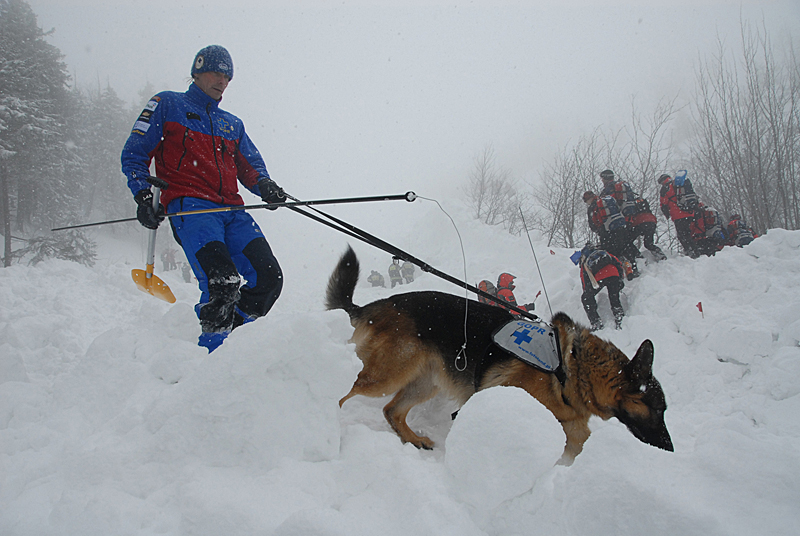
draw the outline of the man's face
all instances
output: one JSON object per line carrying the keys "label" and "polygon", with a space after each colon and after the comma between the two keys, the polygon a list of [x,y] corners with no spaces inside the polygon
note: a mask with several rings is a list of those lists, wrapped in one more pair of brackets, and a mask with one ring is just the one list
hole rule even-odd
{"label": "man's face", "polygon": [[209,71],[196,74],[194,81],[206,94],[215,100],[220,100],[231,79],[226,75],[220,72],[215,72]]}

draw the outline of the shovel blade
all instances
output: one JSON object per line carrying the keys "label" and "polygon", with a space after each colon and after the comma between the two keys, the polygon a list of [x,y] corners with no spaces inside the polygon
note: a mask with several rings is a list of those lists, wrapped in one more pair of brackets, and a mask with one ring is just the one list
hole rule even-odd
{"label": "shovel blade", "polygon": [[175,303],[176,299],[168,286],[159,278],[152,273],[152,266],[148,265],[147,270],[135,269],[132,270],[132,277],[139,290],[140,290],[169,303]]}

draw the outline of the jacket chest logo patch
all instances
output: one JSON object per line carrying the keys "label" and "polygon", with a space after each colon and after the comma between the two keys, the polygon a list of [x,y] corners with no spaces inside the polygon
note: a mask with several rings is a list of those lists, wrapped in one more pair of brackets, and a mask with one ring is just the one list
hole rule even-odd
{"label": "jacket chest logo patch", "polygon": [[225,133],[229,133],[233,132],[233,127],[226,119],[222,117],[218,117],[216,121],[217,125],[217,128],[221,131]]}

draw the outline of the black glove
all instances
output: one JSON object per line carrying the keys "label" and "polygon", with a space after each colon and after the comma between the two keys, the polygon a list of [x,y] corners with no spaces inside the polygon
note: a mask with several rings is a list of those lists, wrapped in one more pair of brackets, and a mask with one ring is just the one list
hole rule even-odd
{"label": "black glove", "polygon": [[[283,203],[286,199],[286,195],[282,188],[277,185],[272,179],[267,178],[260,180],[257,184],[262,200],[266,203],[270,204],[277,203]],[[277,209],[279,207],[265,207],[271,210]]]}
{"label": "black glove", "polygon": [[521,307],[524,309],[529,312],[534,310],[535,308],[535,303],[532,302],[532,303],[525,304]]}
{"label": "black glove", "polygon": [[159,204],[157,212],[153,207],[153,195],[150,189],[145,189],[138,192],[134,198],[138,206],[137,211],[137,218],[141,225],[152,230],[157,229],[160,223],[164,220],[165,210],[163,205]]}

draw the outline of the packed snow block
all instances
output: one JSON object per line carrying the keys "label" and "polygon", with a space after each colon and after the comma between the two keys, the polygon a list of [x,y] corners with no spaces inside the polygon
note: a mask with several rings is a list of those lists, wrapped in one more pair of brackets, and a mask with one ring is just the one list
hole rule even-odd
{"label": "packed snow block", "polygon": [[491,510],[508,500],[523,494],[532,488],[537,479],[554,466],[563,452],[565,437],[562,428],[550,411],[525,391],[515,387],[494,387],[477,393],[461,408],[446,440],[445,464],[453,476],[455,493],[463,500],[482,510]]}
{"label": "packed snow block", "polygon": [[766,234],[759,237],[744,248],[747,253],[753,255],[757,258],[768,257],[790,260],[796,260],[797,250],[800,249],[800,233],[778,228],[768,230]]}
{"label": "packed snow block", "polygon": [[716,354],[720,359],[725,360],[734,357],[740,362],[750,364],[772,352],[773,344],[773,336],[771,332],[764,329],[760,326],[754,324],[746,326],[728,326],[724,328],[716,329],[710,333],[706,342],[708,349]]}
{"label": "packed snow block", "polygon": [[[779,349],[764,362],[761,370],[763,374],[752,380],[755,388],[760,389],[774,400],[780,401],[789,399],[800,394],[800,384],[797,380],[800,376],[800,347],[783,347]],[[800,431],[800,422],[789,413],[787,417],[786,425],[796,425]]]}
{"label": "packed snow block", "polygon": [[[539,506],[538,515],[562,516],[559,521],[560,532],[553,530],[550,534],[635,536],[654,535],[706,536],[735,533],[747,535],[747,531],[725,531],[713,511],[708,512],[706,495],[714,495],[709,492],[704,493],[697,475],[708,471],[675,459],[679,455],[648,446],[633,439],[627,429],[614,418],[607,421],[595,420],[591,438],[570,468],[559,467],[550,489],[541,489],[538,485],[531,497],[517,507],[526,508],[530,503]],[[674,490],[677,482],[682,483],[679,491]],[[741,463],[729,467],[744,467]]]}
{"label": "packed snow block", "polygon": [[288,517],[274,532],[274,536],[306,536],[311,534],[321,536],[349,536],[360,533],[358,525],[338,511],[332,508],[317,508],[297,511]]}
{"label": "packed snow block", "polygon": [[782,330],[779,336],[779,343],[790,346],[796,347],[800,347],[800,320],[796,320]]}
{"label": "packed snow block", "polygon": [[7,344],[2,344],[0,347],[0,384],[7,382],[30,382],[27,372],[20,350]]}
{"label": "packed snow block", "polygon": [[357,371],[346,343],[351,329],[346,314],[329,314],[321,312],[291,315],[275,313],[239,328],[212,354],[204,355],[201,363],[190,376],[183,378],[169,390],[169,396],[161,396],[145,417],[160,449],[159,457],[176,458],[186,454],[197,456],[205,463],[217,466],[246,466],[270,469],[285,458],[309,461],[329,460],[338,456],[340,435],[337,400],[348,390]]}

